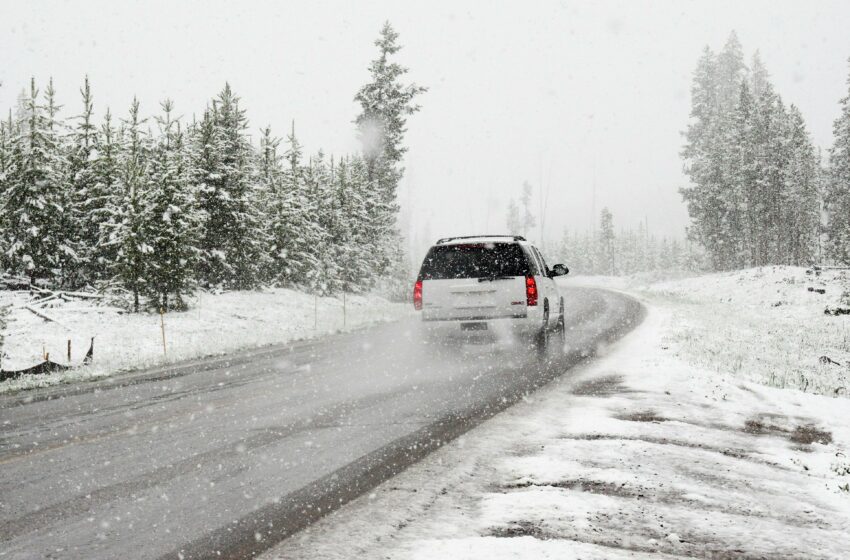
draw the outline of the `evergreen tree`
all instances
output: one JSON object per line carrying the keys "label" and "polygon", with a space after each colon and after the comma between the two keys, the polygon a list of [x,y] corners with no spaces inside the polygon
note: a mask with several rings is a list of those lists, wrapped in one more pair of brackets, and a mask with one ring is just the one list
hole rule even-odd
{"label": "evergreen tree", "polygon": [[356,291],[369,287],[371,266],[369,239],[363,234],[367,231],[369,218],[365,201],[367,189],[366,167],[359,158],[347,159],[341,160],[335,171],[333,185],[336,213],[333,230],[331,234],[332,242],[337,249],[337,260],[339,267],[340,288],[347,292]]}
{"label": "evergreen tree", "polygon": [[128,116],[116,129],[108,110],[99,128],[94,121],[94,104],[88,77],[81,88],[82,112],[61,122],[52,80],[41,99],[33,79],[29,92],[20,96],[16,114],[0,124],[0,267],[4,273],[26,273],[31,279],[68,287],[113,284],[131,293],[135,311],[140,310],[144,295],[159,307],[176,308],[199,280],[207,286],[247,290],[267,280],[327,294],[366,289],[391,270],[400,286],[409,272],[401,237],[396,230],[397,188],[402,172],[406,119],[420,108],[412,101],[426,89],[402,83],[407,70],[391,60],[398,51],[397,34],[386,24],[377,43],[380,56],[370,65],[371,81],[356,93],[362,110],[356,121],[364,147],[362,156],[325,159],[321,152],[306,165],[293,129],[283,159],[269,128],[263,131],[258,152],[251,144],[244,110],[228,85],[212,102],[200,120],[185,130],[173,115],[171,102],[164,103],[156,134],[148,129],[135,99]]}
{"label": "evergreen tree", "polygon": [[6,272],[10,267],[6,256],[9,243],[6,215],[9,186],[14,173],[13,163],[13,139],[17,137],[17,134],[10,109],[8,119],[0,122],[0,271]]}
{"label": "evergreen tree", "polygon": [[599,238],[601,245],[601,251],[607,274],[616,275],[615,248],[615,236],[613,222],[613,216],[607,207],[602,209],[600,227]]}
{"label": "evergreen tree", "polygon": [[139,103],[135,98],[131,105],[128,118],[122,121],[121,146],[118,159],[116,196],[112,197],[107,211],[108,221],[103,224],[103,249],[115,255],[111,267],[114,278],[133,296],[133,310],[139,312],[141,303],[140,295],[147,290],[147,261],[153,248],[148,244],[146,226],[150,221],[151,204],[147,188],[149,184],[148,167],[151,149],[149,136],[142,129],[145,120],[140,117]]}
{"label": "evergreen tree", "polygon": [[786,144],[789,160],[784,172],[786,196],[784,204],[786,210],[784,217],[785,244],[784,249],[788,257],[785,261],[799,266],[811,264],[815,257],[820,229],[820,191],[821,173],[819,161],[805,125],[802,115],[796,106],[791,105],[788,117]]}
{"label": "evergreen tree", "polygon": [[350,212],[353,217],[353,222],[349,226],[351,238],[350,261],[351,270],[347,272],[347,280],[362,290],[371,287],[374,283],[377,274],[381,248],[378,233],[381,226],[378,222],[380,213],[374,209],[381,204],[372,197],[372,183],[368,178],[367,164],[362,157],[356,155],[351,158],[348,168],[349,172],[349,191],[348,198],[351,203]]}
{"label": "evergreen tree", "polygon": [[722,173],[720,167],[721,158],[720,153],[721,140],[718,136],[720,105],[718,99],[718,66],[717,57],[707,46],[698,62],[691,91],[692,103],[691,120],[685,133],[686,143],[681,154],[685,162],[685,171],[692,183],[680,190],[693,222],[692,235],[709,250],[714,257],[715,268],[722,268],[725,263],[720,253],[723,242],[719,237],[720,226],[722,222],[719,193],[722,188],[721,184]]}
{"label": "evergreen tree", "polygon": [[47,106],[39,102],[39,92],[32,78],[29,95],[26,100],[17,135],[12,141],[10,162],[5,183],[3,221],[3,229],[6,233],[6,252],[7,264],[13,272],[25,273],[32,283],[39,279],[49,281],[61,281],[62,268],[70,249],[64,244],[62,224],[65,207],[63,188],[63,160],[60,149],[55,118],[57,107],[49,101]]}
{"label": "evergreen tree", "polygon": [[514,235],[520,235],[523,230],[523,222],[520,216],[520,211],[515,199],[510,199],[508,205],[506,220],[507,229],[509,234]]}
{"label": "evergreen tree", "polygon": [[371,219],[377,229],[376,249],[384,254],[379,256],[379,275],[393,267],[388,257],[397,244],[396,219],[398,208],[396,191],[403,172],[401,161],[407,149],[403,144],[407,118],[421,108],[413,100],[427,89],[410,83],[405,85],[401,80],[408,70],[390,59],[402,48],[398,43],[398,35],[387,21],[375,43],[379,50],[379,55],[369,66],[371,81],[359,89],[355,97],[361,108],[361,112],[355,120],[362,144],[368,179],[377,202],[372,208],[377,214]]}
{"label": "evergreen tree", "polygon": [[524,181],[522,189],[522,193],[520,199],[522,206],[522,235],[527,237],[536,224],[536,220],[531,211],[531,201],[533,189],[531,185],[526,181]]}
{"label": "evergreen tree", "polygon": [[707,48],[697,65],[692,92],[692,118],[685,134],[686,142],[682,154],[691,184],[681,190],[692,219],[690,235],[706,249],[713,269],[726,269],[773,264],[801,263],[811,258],[817,231],[818,165],[801,116],[795,108],[789,112],[770,82],[768,73],[758,54],[754,55],[749,75],[744,65],[740,44],[733,32],[720,55],[716,56]]}
{"label": "evergreen tree", "polygon": [[192,180],[198,189],[198,202],[202,220],[201,241],[202,256],[197,274],[200,281],[207,287],[223,282],[227,270],[225,253],[219,248],[223,243],[223,237],[219,229],[223,220],[220,200],[226,200],[226,195],[222,192],[221,177],[219,171],[221,159],[217,107],[214,102],[211,107],[207,107],[201,120],[193,126],[192,174]]}
{"label": "evergreen tree", "polygon": [[756,50],[753,55],[750,70],[750,89],[755,97],[759,97],[764,93],[770,82],[770,75],[761,58],[759,50]]}
{"label": "evergreen tree", "polygon": [[88,261],[88,279],[93,282],[101,282],[109,280],[113,275],[112,265],[116,260],[119,247],[111,239],[115,224],[119,223],[124,197],[119,187],[121,148],[121,139],[113,126],[111,112],[107,110],[96,140],[96,150],[97,155],[91,163],[94,182],[86,206],[85,221],[88,226],[96,229],[93,233],[95,240],[92,246],[87,247]]}
{"label": "evergreen tree", "polygon": [[755,221],[757,225],[755,266],[768,264],[786,262],[783,252],[784,216],[784,169],[787,164],[787,151],[785,147],[785,125],[787,121],[786,111],[780,98],[769,84],[763,93],[756,101],[753,117],[753,131],[752,142],[757,154],[756,176],[754,189],[759,203],[752,211],[756,214]]}
{"label": "evergreen tree", "polygon": [[[829,165],[827,191],[825,199],[827,215],[828,253],[833,260],[846,264],[850,264],[850,87],[848,94],[840,100],[841,111],[839,117],[834,121],[833,128],[834,142],[829,154]],[[850,86],[850,76],[846,82]]]}
{"label": "evergreen tree", "polygon": [[12,114],[10,109],[7,120],[0,120],[0,192],[3,192],[2,187],[5,183],[4,182],[11,169],[12,155],[12,143],[15,133],[15,128],[12,119]]}
{"label": "evergreen tree", "polygon": [[72,135],[68,159],[70,183],[70,204],[67,213],[73,224],[73,242],[80,256],[80,266],[74,284],[81,285],[98,277],[101,270],[96,260],[96,250],[100,235],[100,221],[103,217],[104,196],[97,190],[96,162],[98,155],[97,146],[98,142],[97,128],[93,121],[93,98],[87,76],[80,91],[83,103],[83,112],[75,118],[76,122]]}
{"label": "evergreen tree", "polygon": [[257,286],[267,265],[268,234],[262,214],[255,202],[260,195],[253,168],[254,156],[246,131],[248,124],[244,112],[228,84],[205,114],[199,128],[196,167],[198,176],[200,206],[205,220],[201,246],[204,252],[201,277],[207,285],[239,289],[249,289]]}
{"label": "evergreen tree", "polygon": [[734,265],[740,267],[753,265],[758,259],[756,252],[756,240],[761,231],[756,221],[761,203],[760,193],[756,189],[760,151],[754,138],[753,123],[754,100],[747,81],[741,83],[739,102],[733,117],[734,129],[732,140],[735,151],[735,159],[736,165],[734,186],[739,218],[735,224],[739,229],[737,238],[738,244]]}
{"label": "evergreen tree", "polygon": [[55,273],[55,282],[62,286],[72,288],[82,282],[82,267],[83,259],[80,253],[81,248],[78,241],[79,215],[74,206],[73,194],[70,186],[72,182],[68,157],[69,148],[67,144],[68,130],[67,125],[57,117],[62,107],[56,102],[56,93],[51,77],[45,90],[45,107],[47,115],[47,126],[54,140],[54,148],[49,154],[51,173],[54,183],[55,200],[60,210],[53,225],[47,233],[55,239],[58,247],[58,267]]}
{"label": "evergreen tree", "polygon": [[200,252],[197,242],[199,235],[199,217],[195,207],[195,193],[192,185],[184,134],[179,123],[172,117],[173,102],[166,100],[161,104],[163,115],[157,118],[160,133],[152,147],[149,162],[147,194],[148,208],[145,214],[145,242],[152,249],[145,262],[146,278],[145,292],[164,310],[186,308],[182,297],[192,291],[194,282],[193,271]]}
{"label": "evergreen tree", "polygon": [[281,282],[283,278],[282,272],[285,268],[280,252],[286,241],[286,233],[288,228],[286,210],[288,202],[283,186],[283,171],[282,162],[283,158],[278,152],[281,140],[273,136],[270,126],[268,126],[261,130],[259,151],[257,155],[257,179],[261,192],[264,196],[260,202],[263,213],[267,218],[269,225],[269,234],[270,242],[267,269],[263,274],[263,278],[273,282]]}
{"label": "evergreen tree", "polygon": [[335,214],[334,201],[331,191],[331,168],[325,160],[325,155],[321,151],[312,158],[309,165],[304,169],[304,177],[309,213],[315,216],[318,227],[311,243],[310,253],[315,263],[307,277],[308,287],[311,292],[323,295],[329,295],[335,293],[339,287],[336,282],[338,278],[338,264],[335,259],[335,249],[332,243],[332,236]]}
{"label": "evergreen tree", "polygon": [[310,273],[318,264],[311,248],[319,241],[320,232],[315,213],[311,208],[307,195],[304,167],[301,162],[302,154],[301,146],[296,137],[293,123],[291,131],[287,138],[287,149],[284,153],[285,167],[282,174],[280,188],[275,196],[271,216],[272,226],[272,257],[274,261],[275,277],[278,284],[294,286],[307,286]]}

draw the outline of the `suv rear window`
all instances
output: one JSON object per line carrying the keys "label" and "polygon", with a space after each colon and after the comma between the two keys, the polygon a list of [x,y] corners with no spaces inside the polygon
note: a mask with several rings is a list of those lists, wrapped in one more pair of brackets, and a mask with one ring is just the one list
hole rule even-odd
{"label": "suv rear window", "polygon": [[503,276],[525,276],[530,271],[524,252],[517,243],[476,243],[472,244],[439,245],[431,248],[426,256],[418,277],[423,280],[439,279],[484,278]]}

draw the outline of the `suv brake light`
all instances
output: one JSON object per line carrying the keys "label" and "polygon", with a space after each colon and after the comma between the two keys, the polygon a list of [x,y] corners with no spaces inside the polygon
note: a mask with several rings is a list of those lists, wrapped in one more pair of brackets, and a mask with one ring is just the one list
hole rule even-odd
{"label": "suv brake light", "polygon": [[[530,275],[526,277],[526,300],[527,306],[536,306],[538,301],[538,292],[535,279]],[[420,296],[421,298],[421,291]]]}
{"label": "suv brake light", "polygon": [[417,280],[414,287],[413,296],[413,301],[415,310],[422,310],[422,292],[423,284],[422,280]]}

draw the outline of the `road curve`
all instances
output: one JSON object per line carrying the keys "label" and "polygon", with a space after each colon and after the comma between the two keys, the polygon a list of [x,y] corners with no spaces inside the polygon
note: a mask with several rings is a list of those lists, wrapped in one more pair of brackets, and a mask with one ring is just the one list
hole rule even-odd
{"label": "road curve", "polygon": [[471,346],[452,348],[424,344],[415,318],[357,332],[119,376],[99,382],[52,388],[0,397],[0,558],[250,558],[371,488],[561,374],[633,328],[643,318],[640,303],[622,294],[588,288],[562,288],[567,302],[565,347],[543,358],[515,347]]}

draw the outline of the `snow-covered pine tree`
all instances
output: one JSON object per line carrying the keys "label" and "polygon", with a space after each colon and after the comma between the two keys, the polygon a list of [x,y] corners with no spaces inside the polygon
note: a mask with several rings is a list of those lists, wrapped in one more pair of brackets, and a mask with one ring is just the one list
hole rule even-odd
{"label": "snow-covered pine tree", "polygon": [[96,155],[91,163],[94,182],[92,186],[85,216],[86,220],[92,227],[96,226],[94,245],[87,247],[88,263],[88,280],[94,282],[102,282],[110,280],[114,273],[112,265],[116,260],[119,246],[110,240],[114,229],[113,225],[119,223],[122,209],[123,196],[119,187],[121,138],[112,123],[111,111],[107,109],[99,133],[96,137]]}
{"label": "snow-covered pine tree", "polygon": [[506,217],[506,224],[508,233],[512,235],[521,235],[523,230],[523,222],[520,213],[519,207],[514,199],[509,199]]}
{"label": "snow-covered pine tree", "polygon": [[287,138],[287,148],[284,154],[285,165],[280,180],[280,187],[273,195],[270,220],[272,227],[270,232],[274,275],[273,280],[277,284],[287,286],[307,286],[310,273],[317,268],[318,262],[313,253],[313,246],[319,241],[320,229],[315,215],[311,210],[306,188],[305,169],[301,162],[302,154],[301,146],[296,137],[294,123]]}
{"label": "snow-covered pine tree", "polygon": [[368,176],[368,167],[366,161],[358,155],[354,155],[350,160],[348,166],[348,177],[349,185],[348,194],[353,220],[349,228],[351,233],[351,246],[349,254],[351,270],[345,273],[356,288],[362,290],[372,287],[377,277],[382,247],[379,231],[381,227],[379,217],[382,213],[374,209],[382,204],[373,196],[373,185]]}
{"label": "snow-covered pine tree", "polygon": [[4,197],[3,228],[6,233],[6,252],[7,264],[12,272],[26,274],[32,283],[41,280],[50,282],[61,281],[62,267],[68,255],[68,249],[64,243],[63,214],[65,210],[64,169],[57,132],[58,126],[54,121],[57,108],[54,103],[41,104],[37,87],[33,78],[15,136],[12,140],[10,169],[7,173]]}
{"label": "snow-covered pine tree", "polygon": [[615,263],[618,263],[618,270],[620,274],[629,274],[643,270],[644,263],[642,262],[639,251],[642,241],[634,230],[622,230],[617,237],[616,247],[617,247]]}
{"label": "snow-covered pine tree", "polygon": [[48,119],[47,125],[55,141],[54,148],[49,154],[53,179],[56,184],[56,199],[61,208],[56,225],[51,232],[58,244],[58,264],[55,281],[61,286],[74,288],[83,281],[81,248],[78,240],[79,214],[75,210],[68,154],[70,150],[68,143],[68,129],[66,123],[57,117],[62,107],[58,105],[52,77],[45,89],[45,107]]}
{"label": "snow-covered pine tree", "polygon": [[307,286],[311,292],[321,295],[329,295],[338,292],[339,265],[335,259],[336,254],[332,239],[335,217],[335,203],[332,191],[332,169],[328,164],[321,150],[317,155],[311,158],[309,164],[304,171],[308,214],[313,217],[318,227],[309,251],[315,264],[307,276]]}
{"label": "snow-covered pine tree", "polygon": [[262,197],[255,179],[253,150],[246,132],[248,125],[244,110],[240,107],[239,99],[227,84],[207,111],[198,127],[195,150],[198,155],[195,166],[198,174],[200,208],[205,220],[201,246],[204,252],[201,279],[205,284],[236,289],[250,289],[258,285],[267,266],[269,240],[265,220],[258,203]]}
{"label": "snow-covered pine tree", "polygon": [[785,221],[786,197],[784,175],[789,161],[785,142],[786,134],[787,113],[781,98],[769,83],[763,93],[756,101],[754,115],[754,144],[758,152],[757,161],[757,185],[756,190],[761,199],[760,212],[755,221],[760,225],[756,241],[761,258],[757,265],[786,263],[785,253],[787,225]]}
{"label": "snow-covered pine tree", "polygon": [[[745,249],[745,225],[743,187],[738,182],[737,164],[736,160],[737,152],[735,120],[736,110],[741,101],[742,85],[745,81],[746,71],[741,45],[734,30],[718,56],[717,63],[717,101],[718,105],[712,138],[712,159],[716,175],[713,187],[713,197],[715,204],[714,229],[715,252],[724,269],[743,267]],[[657,261],[659,254],[655,253],[654,257]]]}
{"label": "snow-covered pine tree", "polygon": [[219,200],[226,200],[222,191],[221,178],[219,171],[221,159],[217,110],[217,106],[214,101],[211,106],[207,107],[200,121],[192,126],[192,161],[193,183],[197,185],[199,208],[202,214],[201,248],[203,252],[198,268],[197,277],[207,287],[223,283],[227,270],[226,256],[219,247],[224,243],[220,229],[223,218]]}
{"label": "snow-covered pine tree", "polygon": [[821,170],[819,160],[799,109],[792,103],[788,115],[785,143],[789,159],[784,171],[784,222],[786,244],[784,248],[785,256],[784,262],[798,266],[811,264],[816,254],[820,227],[820,200]]}
{"label": "snow-covered pine tree", "polygon": [[419,106],[413,100],[428,89],[414,84],[403,84],[402,79],[408,70],[390,59],[402,48],[398,43],[398,34],[386,21],[375,44],[379,50],[379,55],[369,66],[371,80],[356,93],[355,100],[361,105],[361,112],[355,120],[360,138],[369,181],[373,186],[373,194],[380,202],[372,207],[378,214],[371,219],[378,226],[376,249],[383,248],[386,254],[378,260],[379,268],[376,273],[380,275],[390,271],[397,263],[392,263],[387,257],[398,247],[396,225],[398,207],[396,190],[403,173],[401,162],[407,149],[403,144],[407,118],[419,110]]}
{"label": "snow-covered pine tree", "polygon": [[604,269],[605,263],[600,263],[601,260],[599,256],[598,245],[598,238],[594,230],[593,232],[585,232],[582,237],[580,260],[583,264],[583,269],[586,274],[600,274]]}
{"label": "snow-covered pine tree", "polygon": [[[737,37],[733,34],[720,54],[716,57],[707,48],[699,62],[692,92],[692,119],[686,133],[686,144],[682,154],[691,183],[682,193],[693,222],[690,235],[706,249],[713,269],[723,269],[770,264],[797,263],[807,259],[805,246],[811,247],[812,228],[816,195],[817,165],[799,112],[790,115],[770,81],[769,75],[757,51],[753,58],[751,71],[747,75]],[[737,88],[737,98],[733,101],[732,88]]]}
{"label": "snow-covered pine tree", "polygon": [[607,207],[602,209],[601,214],[599,237],[601,249],[601,253],[603,265],[603,269],[607,274],[616,275],[615,246],[615,236],[613,222],[613,215]]}
{"label": "snow-covered pine tree", "polygon": [[146,244],[152,248],[145,261],[146,279],[145,292],[162,310],[185,309],[183,297],[191,292],[194,286],[194,270],[201,251],[198,246],[200,218],[196,208],[196,194],[192,184],[184,133],[179,122],[173,118],[173,101],[167,100],[161,104],[163,114],[156,119],[159,129],[159,135],[152,147],[149,159],[148,182],[146,197],[149,206],[145,215],[146,222],[144,228]]}
{"label": "snow-covered pine tree", "polygon": [[335,216],[331,232],[331,241],[336,250],[336,261],[338,266],[339,288],[345,292],[357,291],[367,283],[369,270],[366,251],[368,246],[361,245],[365,241],[358,232],[366,225],[367,219],[360,181],[364,179],[365,166],[355,166],[346,158],[342,158],[334,170],[332,187],[334,200]]}
{"label": "snow-covered pine tree", "polygon": [[827,213],[828,254],[834,261],[850,265],[850,76],[847,77],[848,91],[847,95],[840,100],[841,111],[839,117],[834,121],[833,128],[834,142],[829,153],[829,165],[825,205]]}
{"label": "snow-covered pine tree", "polygon": [[682,245],[678,239],[674,237],[670,244],[670,261],[667,266],[669,270],[679,271],[684,270],[683,255]]}
{"label": "snow-covered pine tree", "polygon": [[285,264],[281,256],[281,249],[284,245],[287,229],[285,210],[288,202],[283,186],[283,157],[279,153],[280,139],[272,134],[271,127],[267,126],[260,131],[260,142],[257,157],[256,169],[258,185],[263,196],[260,204],[267,221],[270,246],[266,269],[262,274],[263,279],[275,283],[282,283]]}
{"label": "snow-covered pine tree", "polygon": [[6,120],[0,120],[0,192],[3,192],[2,186],[7,174],[11,168],[12,156],[12,141],[15,131],[12,119],[11,109]]}
{"label": "snow-covered pine tree", "polygon": [[99,278],[100,267],[96,260],[96,250],[100,234],[100,222],[103,218],[103,205],[106,201],[103,195],[97,190],[96,161],[98,156],[97,145],[97,128],[93,121],[93,100],[88,76],[80,90],[83,104],[82,112],[74,118],[76,122],[71,134],[68,157],[70,185],[70,204],[67,213],[74,225],[73,232],[73,241],[80,257],[79,273],[72,284],[81,285]]}
{"label": "snow-covered pine tree", "polygon": [[693,222],[693,234],[707,249],[717,270],[739,266],[742,241],[742,221],[740,207],[741,196],[736,185],[734,127],[734,114],[741,97],[741,86],[745,70],[740,44],[734,31],[718,56],[707,47],[698,63],[693,82],[691,120],[685,133],[686,143],[682,153],[685,163],[685,170],[693,183],[681,190]]}
{"label": "snow-covered pine tree", "polygon": [[0,269],[4,272],[10,269],[7,257],[7,251],[9,246],[8,231],[6,219],[8,192],[11,179],[14,174],[12,165],[13,159],[12,155],[13,143],[13,138],[17,137],[17,132],[12,117],[11,109],[9,110],[7,119],[0,121]]}
{"label": "snow-covered pine tree", "polygon": [[127,119],[122,121],[121,144],[118,160],[116,195],[109,200],[108,221],[102,224],[103,239],[102,248],[114,255],[114,260],[110,263],[113,276],[122,286],[132,294],[134,311],[140,311],[140,296],[147,288],[147,259],[153,248],[147,243],[145,227],[149,223],[150,201],[148,191],[148,167],[151,148],[149,135],[142,128],[145,121],[140,116],[138,100],[134,98]]}
{"label": "snow-covered pine tree", "polygon": [[691,90],[691,118],[684,135],[686,142],[681,154],[685,164],[684,170],[690,179],[690,185],[681,188],[680,192],[687,206],[693,225],[692,235],[713,255],[715,268],[722,268],[724,264],[720,251],[721,242],[718,238],[719,220],[717,219],[719,182],[720,176],[717,153],[718,142],[717,137],[719,105],[718,100],[717,55],[707,46],[697,64]]}
{"label": "snow-covered pine tree", "polygon": [[522,235],[528,237],[536,224],[536,220],[534,216],[531,212],[531,200],[533,192],[533,188],[529,182],[524,181],[522,187],[522,192],[520,197],[520,201],[522,205]]}
{"label": "snow-covered pine tree", "polygon": [[762,95],[770,82],[770,75],[761,58],[759,50],[757,48],[752,57],[749,72],[749,86],[753,96],[758,97]]}
{"label": "snow-covered pine tree", "polygon": [[658,270],[671,270],[673,261],[670,244],[666,236],[663,236],[658,249]]}
{"label": "snow-covered pine tree", "polygon": [[[740,87],[739,101],[734,113],[733,120],[734,131],[732,137],[732,144],[736,163],[733,183],[739,210],[739,221],[740,233],[739,238],[740,248],[735,263],[736,267],[753,266],[758,258],[755,241],[759,232],[759,225],[756,220],[758,210],[762,204],[757,187],[758,162],[757,157],[757,146],[754,142],[753,121],[754,101],[749,84],[745,80]],[[766,85],[762,84],[761,89],[762,93]]]}

